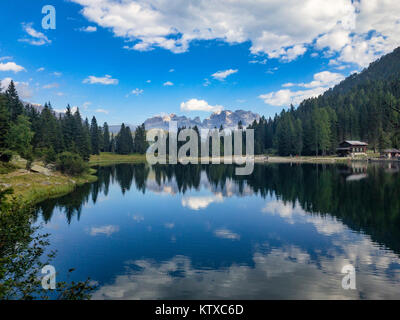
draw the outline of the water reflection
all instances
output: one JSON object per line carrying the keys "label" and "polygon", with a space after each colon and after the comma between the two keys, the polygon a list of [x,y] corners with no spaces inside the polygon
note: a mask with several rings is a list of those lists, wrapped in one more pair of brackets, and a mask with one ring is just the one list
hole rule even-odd
{"label": "water reflection", "polygon": [[[400,298],[400,261],[398,257],[400,246],[400,182],[397,164],[368,166],[362,163],[350,165],[256,165],[252,176],[235,176],[233,165],[149,166],[142,164],[124,164],[98,168],[98,182],[80,187],[72,194],[40,204],[38,208],[38,219],[45,221],[54,238],[54,248],[59,249],[59,269],[68,263],[77,263],[82,276],[89,276],[102,284],[93,297],[99,299],[252,298],[264,299],[275,298]],[[340,268],[349,262],[357,269],[357,291],[342,290]]]}

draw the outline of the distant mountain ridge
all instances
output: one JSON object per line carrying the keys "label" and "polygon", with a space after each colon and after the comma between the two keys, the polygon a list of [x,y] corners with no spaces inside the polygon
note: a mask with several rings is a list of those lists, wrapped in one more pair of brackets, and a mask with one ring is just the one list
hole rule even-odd
{"label": "distant mountain ridge", "polygon": [[[214,112],[207,118],[202,121],[198,116],[192,119],[183,115],[179,116],[175,114],[164,115],[164,116],[159,115],[146,119],[144,123],[146,130],[157,128],[165,130],[168,130],[170,121],[176,121],[178,127],[185,127],[187,128],[196,126],[200,129],[205,129],[220,128],[221,124],[226,129],[236,128],[240,120],[245,128],[246,127],[254,122],[254,120],[259,121],[260,115],[251,111],[239,110],[234,111],[226,110],[222,111]],[[109,125],[110,132],[115,134],[119,132],[121,125]],[[41,112],[44,107],[39,104],[32,104],[27,102],[23,102],[25,106],[29,104],[34,107],[37,111]],[[133,131],[136,129],[137,125],[126,123],[124,124]],[[54,111],[57,116],[62,116],[65,114]]]}
{"label": "distant mountain ridge", "polygon": [[[238,110],[234,111],[226,110],[221,111],[212,113],[209,117],[201,121],[200,117],[191,118],[184,116],[180,116],[173,114],[161,116],[161,115],[156,116],[146,119],[144,123],[146,130],[156,128],[166,130],[168,130],[170,121],[176,121],[178,127],[185,127],[187,128],[196,126],[200,129],[207,129],[218,128],[222,125],[224,129],[235,128],[240,121],[242,121],[244,128],[251,124],[255,120],[259,121],[260,115],[250,111]],[[110,125],[109,128],[111,133],[118,133],[120,129],[120,125]],[[131,131],[135,130],[136,125],[126,124],[125,125],[130,127]]]}

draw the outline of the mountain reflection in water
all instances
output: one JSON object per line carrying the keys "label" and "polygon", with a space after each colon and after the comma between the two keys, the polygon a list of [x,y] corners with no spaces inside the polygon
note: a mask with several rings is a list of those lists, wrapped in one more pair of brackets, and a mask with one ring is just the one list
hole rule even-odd
{"label": "mountain reflection in water", "polygon": [[[348,165],[325,165],[297,164],[256,165],[251,176],[235,176],[234,165],[159,165],[151,167],[144,164],[121,164],[97,168],[99,178],[96,183],[85,185],[67,196],[42,202],[37,209],[38,221],[45,221],[45,230],[51,233],[51,249],[58,249],[58,254],[54,264],[61,279],[69,268],[76,268],[76,281],[90,277],[99,283],[99,288],[92,297],[96,299],[211,299],[217,298],[243,299],[341,299],[400,298],[400,182],[397,163],[383,166],[359,164]],[[357,290],[342,290],[342,266],[352,264],[356,269]]]}

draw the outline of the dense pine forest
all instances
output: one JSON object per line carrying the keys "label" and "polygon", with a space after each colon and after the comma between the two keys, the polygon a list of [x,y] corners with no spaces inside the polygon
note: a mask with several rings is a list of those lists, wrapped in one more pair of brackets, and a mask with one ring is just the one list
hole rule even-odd
{"label": "dense pine forest", "polygon": [[64,159],[68,158],[77,161],[81,160],[88,161],[91,155],[103,152],[113,152],[121,154],[138,153],[144,153],[147,147],[145,136],[144,126],[138,126],[135,133],[134,139],[129,127],[122,125],[119,134],[111,135],[106,121],[102,126],[98,125],[96,118],[92,118],[90,122],[87,118],[83,120],[78,108],[74,113],[68,105],[64,114],[54,112],[50,103],[46,103],[41,111],[36,107],[29,104],[25,104],[20,100],[13,81],[11,81],[6,91],[0,93],[0,156],[2,161],[8,161],[13,154],[17,154],[31,162],[34,159],[41,159],[48,163],[55,163],[60,157]]}
{"label": "dense pine forest", "polygon": [[378,151],[390,147],[400,148],[400,134],[399,130],[400,122],[400,47],[391,53],[374,62],[361,73],[352,75],[319,97],[304,100],[296,110],[293,106],[271,119],[261,118],[259,122],[254,122],[250,127],[255,129],[255,153],[259,154],[274,151],[281,155],[319,155],[334,154],[339,143],[344,140],[360,140],[368,142],[371,150]]}

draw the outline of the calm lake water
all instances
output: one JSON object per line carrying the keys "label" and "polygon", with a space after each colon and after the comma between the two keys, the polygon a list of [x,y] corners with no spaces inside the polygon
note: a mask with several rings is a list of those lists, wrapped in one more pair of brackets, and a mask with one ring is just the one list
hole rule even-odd
{"label": "calm lake water", "polygon": [[[396,164],[381,166],[350,165],[292,165],[288,164],[256,165],[252,176],[234,176],[234,167],[229,165],[149,166],[142,164],[121,164],[97,168],[99,181],[83,186],[67,196],[42,202],[38,207],[37,221],[44,224],[43,231],[51,233],[49,250],[58,250],[53,264],[58,272],[57,280],[85,280],[88,276],[99,285],[93,295],[94,299],[342,299],[400,298],[400,175]],[[356,268],[356,290],[343,290],[341,267],[350,263]],[[76,269],[68,279],[66,275],[70,268]]]}

